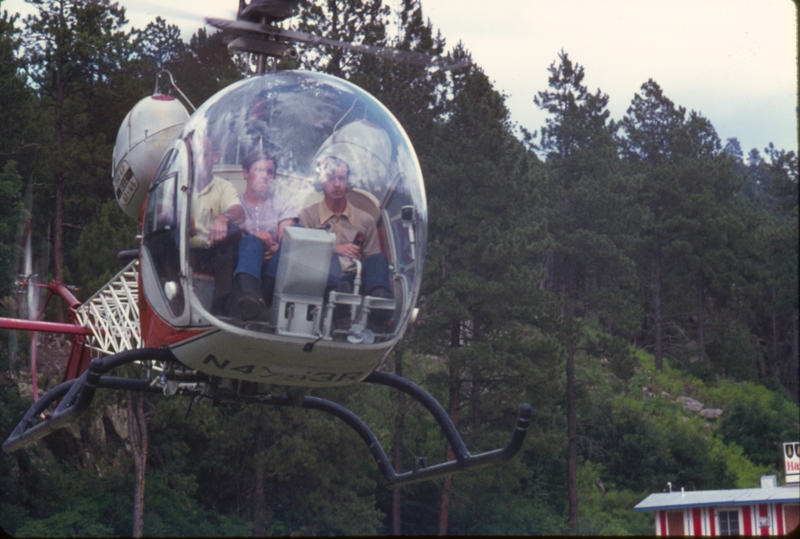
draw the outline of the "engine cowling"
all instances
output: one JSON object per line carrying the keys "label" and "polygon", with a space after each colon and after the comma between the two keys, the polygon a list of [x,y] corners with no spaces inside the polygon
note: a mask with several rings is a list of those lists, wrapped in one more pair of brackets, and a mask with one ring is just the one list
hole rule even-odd
{"label": "engine cowling", "polygon": [[118,132],[112,159],[112,172],[114,192],[118,203],[125,213],[135,218],[140,218],[141,208],[159,165],[164,155],[189,118],[188,112],[180,101],[169,95],[156,94],[143,99],[133,107],[124,120]]}

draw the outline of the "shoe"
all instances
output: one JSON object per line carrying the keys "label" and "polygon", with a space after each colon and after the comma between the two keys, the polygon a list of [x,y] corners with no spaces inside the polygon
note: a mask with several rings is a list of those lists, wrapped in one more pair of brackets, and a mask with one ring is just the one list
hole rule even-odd
{"label": "shoe", "polygon": [[[369,313],[368,328],[377,333],[383,333],[387,331],[387,323],[393,318],[394,310],[376,309]],[[389,299],[393,299],[393,295],[390,291],[383,287],[376,287],[369,291],[368,295],[374,297]]]}
{"label": "shoe", "polygon": [[258,279],[247,273],[239,273],[236,277],[236,281],[240,292],[240,296],[237,302],[237,308],[242,319],[245,320],[251,320],[259,317],[266,307],[264,301],[261,296],[261,284]]}
{"label": "shoe", "polygon": [[274,293],[275,282],[274,278],[262,275],[261,291],[262,297],[266,306],[270,306],[272,302]]}

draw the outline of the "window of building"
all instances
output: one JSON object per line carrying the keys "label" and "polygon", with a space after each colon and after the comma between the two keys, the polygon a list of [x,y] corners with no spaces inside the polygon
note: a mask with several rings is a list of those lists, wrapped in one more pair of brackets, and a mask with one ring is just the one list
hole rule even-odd
{"label": "window of building", "polygon": [[740,535],[739,509],[732,509],[730,510],[721,510],[717,511],[719,535]]}
{"label": "window of building", "polygon": [[783,511],[785,522],[785,533],[788,534],[798,529],[798,524],[800,524],[800,505],[796,504],[787,504],[783,506]]}

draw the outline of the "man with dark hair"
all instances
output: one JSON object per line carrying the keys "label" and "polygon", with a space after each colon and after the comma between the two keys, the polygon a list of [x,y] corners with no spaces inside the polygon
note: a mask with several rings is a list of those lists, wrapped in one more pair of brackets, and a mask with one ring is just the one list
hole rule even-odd
{"label": "man with dark hair", "polygon": [[241,292],[236,304],[240,315],[245,320],[257,318],[265,308],[264,298],[271,298],[274,279],[265,277],[266,265],[277,250],[285,228],[297,221],[298,213],[289,199],[274,195],[274,185],[277,169],[277,159],[260,150],[254,150],[247,154],[242,163],[246,189],[239,197],[246,218],[242,227],[246,234],[239,243],[238,252],[238,263],[233,275]]}

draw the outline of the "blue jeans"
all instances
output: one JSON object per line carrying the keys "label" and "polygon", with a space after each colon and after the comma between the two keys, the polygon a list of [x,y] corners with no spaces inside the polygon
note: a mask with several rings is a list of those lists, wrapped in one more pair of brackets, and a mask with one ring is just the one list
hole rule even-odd
{"label": "blue jeans", "polygon": [[[361,271],[362,283],[361,290],[368,294],[378,287],[382,287],[391,293],[392,289],[390,282],[390,274],[387,256],[381,252],[370,256],[362,262],[362,273]],[[340,279],[348,281],[352,284],[356,276],[355,272],[345,272]],[[334,255],[334,259],[338,265],[338,257]]]}
{"label": "blue jeans", "polygon": [[[253,235],[247,235],[240,241],[238,249],[238,261],[234,274],[246,273],[251,275],[260,281],[265,277],[276,278],[280,256],[280,247],[268,262],[263,263],[264,247],[261,241]],[[368,293],[377,287],[382,287],[391,292],[390,274],[387,257],[382,253],[378,253],[367,258],[362,264],[362,289]],[[352,283],[355,277],[355,272],[342,274],[340,263],[337,255],[333,254],[331,258],[326,288],[336,288],[340,281],[344,279]]]}
{"label": "blue jeans", "polygon": [[[264,263],[264,245],[258,238],[252,235],[246,235],[240,242],[238,248],[238,262],[234,274],[234,278],[240,273],[246,273],[263,282],[263,277],[269,277],[274,279],[276,277],[280,258],[280,248],[273,255],[271,259]],[[327,287],[336,287],[341,279],[341,271],[338,259],[334,256],[331,261],[329,272]]]}

